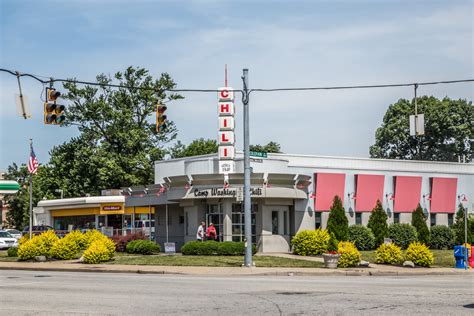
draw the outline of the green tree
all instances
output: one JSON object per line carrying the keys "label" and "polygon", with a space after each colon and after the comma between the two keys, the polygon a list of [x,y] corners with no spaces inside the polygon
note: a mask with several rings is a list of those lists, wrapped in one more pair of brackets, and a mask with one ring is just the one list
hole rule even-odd
{"label": "green tree", "polygon": [[[95,77],[99,86],[78,87],[74,82],[65,82],[64,87],[67,91],[64,97],[72,103],[68,106],[65,126],[73,125],[78,127],[81,136],[54,149],[51,153],[51,166],[55,172],[59,171],[65,179],[62,185],[66,187],[73,183],[79,183],[72,193],[77,194],[89,193],[94,194],[100,193],[100,189],[115,188],[153,182],[153,162],[162,159],[165,153],[164,145],[176,137],[176,128],[169,119],[167,130],[163,133],[157,133],[154,117],[157,104],[183,98],[179,95],[165,92],[177,86],[168,74],[163,73],[157,81],[145,69],[130,67],[123,72],[117,72],[113,80],[102,74]],[[80,163],[71,160],[65,168],[61,168],[66,159],[81,159]],[[112,88],[105,85],[112,83],[117,84],[121,88]],[[64,170],[73,167],[70,171]]]}
{"label": "green tree", "polygon": [[378,201],[370,216],[367,227],[371,229],[375,237],[376,247],[383,243],[384,238],[388,237],[388,226],[387,221],[388,217],[384,210],[380,201]]}
{"label": "green tree", "polygon": [[265,145],[250,145],[250,151],[264,152],[271,153],[282,153],[280,144],[276,142],[271,141]]}
{"label": "green tree", "polygon": [[[5,175],[5,179],[17,181],[20,185],[20,190],[15,194],[4,195],[3,199],[4,203],[7,204],[9,209],[6,220],[8,225],[20,229],[29,224],[29,173],[25,164],[19,166],[14,163],[9,166]],[[33,177],[33,206],[35,206],[38,202],[44,198],[54,198],[54,190],[51,190],[51,185],[52,179],[48,175],[49,169],[42,165],[40,165],[37,172]]]}
{"label": "green tree", "polygon": [[412,226],[416,229],[417,233],[417,237],[418,241],[423,243],[426,245],[430,245],[430,232],[428,227],[426,223],[427,218],[423,212],[423,210],[420,204],[419,203],[417,207],[412,214],[412,223],[411,221]]}
{"label": "green tree", "polygon": [[218,152],[218,145],[216,140],[200,138],[195,140],[194,140],[187,146],[178,141],[174,146],[169,149],[169,151],[171,158],[180,158],[194,156],[209,154],[216,153]]}
{"label": "green tree", "polygon": [[[465,241],[465,215],[464,213],[466,209],[465,209],[461,203],[460,203],[458,207],[458,210],[456,214],[455,222],[452,228],[453,228],[455,236],[455,245],[460,245],[464,243]],[[467,240],[468,242],[472,240],[471,226],[471,222],[468,217],[467,226]]]}
{"label": "green tree", "polygon": [[334,234],[338,241],[347,241],[349,236],[348,220],[341,200],[339,196],[335,196],[330,211],[327,224],[327,229],[330,234]]}
{"label": "green tree", "polygon": [[377,158],[441,161],[458,161],[458,156],[465,156],[469,162],[474,158],[474,146],[472,141],[474,137],[474,108],[471,101],[461,100],[452,100],[447,97],[441,100],[431,96],[424,96],[417,99],[418,113],[423,113],[425,118],[425,135],[414,137],[409,135],[409,116],[414,114],[414,101],[403,99],[389,106],[382,123],[375,133],[375,144],[370,147],[370,157]]}

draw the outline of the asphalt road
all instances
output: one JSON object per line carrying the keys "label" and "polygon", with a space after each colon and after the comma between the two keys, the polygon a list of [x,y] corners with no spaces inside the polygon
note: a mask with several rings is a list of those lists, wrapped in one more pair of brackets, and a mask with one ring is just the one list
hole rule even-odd
{"label": "asphalt road", "polygon": [[102,315],[106,314],[159,315],[167,314],[178,315],[188,314],[197,315],[319,315],[408,315],[412,314],[425,315],[429,314],[446,315],[474,315],[474,281],[471,273],[468,278],[461,276],[365,277],[332,276],[324,277],[298,277],[294,276],[278,277],[261,276],[251,277],[217,277],[131,274],[12,271],[0,271],[0,315],[24,315],[89,314]]}

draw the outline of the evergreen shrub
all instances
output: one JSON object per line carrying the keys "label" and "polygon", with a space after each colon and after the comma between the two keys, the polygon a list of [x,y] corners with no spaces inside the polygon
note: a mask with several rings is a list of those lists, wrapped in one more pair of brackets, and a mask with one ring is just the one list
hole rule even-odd
{"label": "evergreen shrub", "polygon": [[389,225],[389,238],[393,240],[391,241],[403,249],[406,249],[411,242],[417,241],[417,237],[416,230],[412,225],[406,223],[400,224],[401,223],[397,223]]}
{"label": "evergreen shrub", "polygon": [[375,236],[370,229],[362,225],[350,225],[349,228],[349,241],[354,243],[358,250],[373,250],[375,247]]}
{"label": "evergreen shrub", "polygon": [[375,254],[376,256],[375,261],[376,263],[389,264],[399,264],[402,260],[402,252],[401,248],[393,243],[389,243],[391,244],[382,244],[376,249]]}
{"label": "evergreen shrub", "polygon": [[405,255],[405,260],[407,260],[411,261],[416,265],[420,266],[427,267],[431,266],[434,262],[434,258],[433,255],[426,245],[422,243],[418,242],[414,242],[409,245]]}
{"label": "evergreen shrub", "polygon": [[333,233],[338,241],[347,241],[349,236],[348,229],[348,220],[341,200],[339,196],[335,196],[329,213],[327,225],[327,230],[329,233]]}
{"label": "evergreen shrub", "polygon": [[150,255],[154,253],[159,253],[160,251],[160,246],[156,243],[152,241],[148,240],[131,240],[126,246],[126,252],[129,253],[133,253],[146,255]]}
{"label": "evergreen shrub", "polygon": [[339,242],[338,248],[338,252],[340,255],[338,262],[338,267],[346,268],[349,267],[354,267],[359,265],[361,258],[360,252],[359,252],[354,243],[350,242]]}
{"label": "evergreen shrub", "polygon": [[430,235],[430,247],[433,249],[452,249],[454,245],[454,231],[450,227],[443,225],[436,225],[431,227]]}
{"label": "evergreen shrub", "polygon": [[378,246],[384,242],[384,238],[388,237],[388,228],[387,221],[388,217],[384,210],[380,201],[378,201],[370,216],[367,227],[370,228],[375,238],[375,245]]}
{"label": "evergreen shrub", "polygon": [[[453,226],[453,228],[455,236],[455,245],[461,245],[465,243],[465,230],[464,217],[465,217],[463,204],[462,206],[461,202],[458,207],[458,210],[456,214],[455,222]],[[467,240],[468,242],[472,240],[471,229],[471,222],[468,217],[467,226]]]}
{"label": "evergreen shrub", "polygon": [[[203,242],[199,241],[190,241],[185,244],[181,249],[182,255],[220,255],[224,256],[239,255],[245,255],[245,243],[241,242],[225,241],[226,242],[206,241]],[[255,254],[256,252],[256,246],[252,244],[252,253]]]}
{"label": "evergreen shrub", "polygon": [[295,254],[304,256],[313,255],[319,255],[326,252],[328,247],[330,236],[328,232],[319,228],[315,230],[305,230],[301,231],[295,235],[292,239],[291,244],[293,245]]}
{"label": "evergreen shrub", "polygon": [[7,253],[8,257],[18,257],[18,248],[16,247],[12,247],[8,249]]}
{"label": "evergreen shrub", "polygon": [[116,251],[119,252],[124,252],[126,251],[126,247],[128,243],[134,240],[148,240],[148,239],[142,231],[139,231],[134,233],[123,236],[124,235],[118,235],[111,237],[114,242],[116,246]]}
{"label": "evergreen shrub", "polygon": [[190,241],[185,244],[181,249],[182,254],[185,255],[213,255],[217,254],[218,242],[214,241]]}
{"label": "evergreen shrub", "polygon": [[430,243],[430,231],[426,223],[427,218],[423,212],[423,210],[420,204],[419,203],[417,207],[415,210],[412,214],[412,226],[416,229],[417,235],[417,240],[424,244],[429,245]]}

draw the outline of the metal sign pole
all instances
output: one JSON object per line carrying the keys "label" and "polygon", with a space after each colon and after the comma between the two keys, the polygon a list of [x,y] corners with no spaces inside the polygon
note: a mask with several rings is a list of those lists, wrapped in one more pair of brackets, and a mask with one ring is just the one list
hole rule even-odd
{"label": "metal sign pole", "polygon": [[[32,204],[33,206],[32,199],[32,174],[30,171],[29,178],[29,238],[31,241],[32,237]],[[30,139],[30,148],[32,148],[32,139]]]}
{"label": "metal sign pole", "polygon": [[167,244],[169,242],[168,237],[169,236],[168,231],[168,204],[165,205],[166,209],[166,240]]}
{"label": "metal sign pole", "polygon": [[247,268],[252,266],[252,246],[251,223],[251,208],[250,185],[250,171],[249,134],[249,101],[248,78],[248,69],[243,69],[243,94],[244,120],[243,124],[244,128],[244,206],[245,228],[245,239],[246,247],[244,264]]}

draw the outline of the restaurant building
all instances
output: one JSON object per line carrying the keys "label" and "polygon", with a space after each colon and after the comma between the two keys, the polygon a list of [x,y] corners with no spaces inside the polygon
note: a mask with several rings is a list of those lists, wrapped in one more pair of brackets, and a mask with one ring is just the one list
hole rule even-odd
{"label": "restaurant building", "polygon": [[[335,195],[341,198],[350,224],[367,224],[369,216],[377,201],[381,201],[390,223],[411,223],[411,214],[419,203],[427,216],[427,225],[453,225],[457,204],[462,203],[472,214],[474,194],[474,164],[358,158],[330,157],[285,154],[270,154],[251,159],[252,239],[260,252],[290,252],[290,240],[298,231],[326,226],[330,207]],[[36,223],[48,224],[61,229],[87,224],[91,227],[112,227],[122,234],[131,231],[152,218],[152,226],[156,223],[155,240],[162,244],[167,241],[176,243],[178,250],[186,241],[196,240],[196,231],[200,222],[215,223],[219,241],[240,241],[244,239],[243,194],[243,154],[237,151],[233,158],[232,173],[220,173],[222,164],[218,153],[214,154],[161,161],[155,162],[155,184],[133,187],[113,192],[108,196],[42,201],[34,211]]]}

